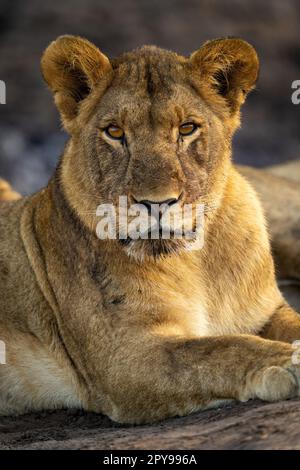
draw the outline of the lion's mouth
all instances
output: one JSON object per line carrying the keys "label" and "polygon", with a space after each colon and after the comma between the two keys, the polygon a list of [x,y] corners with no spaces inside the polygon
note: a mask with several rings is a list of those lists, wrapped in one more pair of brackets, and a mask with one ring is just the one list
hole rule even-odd
{"label": "lion's mouth", "polygon": [[[128,256],[132,257],[138,261],[142,261],[148,258],[156,259],[179,254],[184,251],[190,251],[196,249],[200,249],[202,245],[201,237],[195,237],[191,239],[181,238],[176,238],[176,233],[171,231],[171,236],[166,239],[161,236],[157,239],[153,239],[149,238],[145,239],[133,239],[129,237],[125,239],[119,239],[120,244],[122,245]],[[160,235],[163,233],[160,230]]]}
{"label": "lion's mouth", "polygon": [[134,258],[142,261],[145,257],[156,258],[173,255],[178,253],[186,248],[186,241],[173,238],[167,239],[160,238],[155,240],[151,239],[140,239],[134,240],[128,237],[127,239],[119,240],[128,255]]}

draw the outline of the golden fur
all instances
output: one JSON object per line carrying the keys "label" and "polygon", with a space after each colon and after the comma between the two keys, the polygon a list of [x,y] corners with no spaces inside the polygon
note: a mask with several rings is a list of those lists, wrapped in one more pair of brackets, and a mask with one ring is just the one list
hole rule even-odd
{"label": "golden fur", "polygon": [[[87,40],[64,35],[49,45],[42,58],[43,75],[53,93],[65,128],[71,136],[56,172],[47,187],[33,196],[0,205],[0,339],[6,342],[7,365],[0,365],[0,415],[48,408],[78,407],[103,413],[120,422],[136,423],[149,422],[202,409],[222,400],[246,400],[257,397],[269,401],[293,397],[299,393],[300,367],[292,364],[292,340],[300,338],[300,319],[284,300],[277,286],[269,240],[260,203],[253,188],[231,163],[231,138],[239,123],[239,109],[249,91],[254,87],[258,72],[258,58],[252,46],[239,39],[221,39],[208,42],[188,58],[150,46],[131,52],[111,61]],[[96,237],[96,207],[101,203],[115,203],[120,195],[126,195],[130,204],[134,200],[162,201],[174,197],[191,204],[203,203],[206,208],[203,249],[188,251],[188,243],[173,240],[101,241]],[[124,144],[110,140],[104,130],[111,122],[124,128],[127,138]],[[184,139],[178,138],[178,125],[187,120],[194,120],[199,126],[193,135]]]}

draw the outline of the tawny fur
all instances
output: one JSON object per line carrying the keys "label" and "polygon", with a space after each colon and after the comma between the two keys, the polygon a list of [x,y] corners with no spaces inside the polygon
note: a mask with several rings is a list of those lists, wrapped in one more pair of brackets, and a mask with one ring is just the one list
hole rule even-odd
{"label": "tawny fur", "polygon": [[[68,36],[59,38],[44,52],[42,69],[70,137],[57,171],[46,188],[34,195],[15,202],[0,202],[0,339],[6,343],[6,365],[0,364],[0,414],[10,414],[49,408],[78,407],[103,413],[117,421],[133,423],[151,422],[171,416],[182,415],[231,399],[244,401],[256,397],[271,401],[298,396],[300,369],[292,361],[293,347],[288,343],[300,337],[300,319],[284,300],[277,286],[265,220],[257,194],[231,163],[231,138],[239,123],[239,109],[249,91],[254,87],[258,71],[258,57],[250,45],[239,39],[209,41],[189,58],[148,46],[110,61],[93,45],[84,39]],[[202,203],[206,206],[204,245],[201,250],[186,251],[182,245],[165,241],[129,242],[130,248],[116,240],[100,241],[96,236],[96,208],[101,203],[115,203],[121,194],[133,199],[159,201],[174,197],[191,204]],[[104,130],[111,122],[124,128],[127,139],[126,146],[110,139]],[[190,138],[178,139],[178,125],[191,120],[200,126]],[[249,170],[247,176],[259,185],[259,175]]]}
{"label": "tawny fur", "polygon": [[18,193],[14,191],[8,183],[2,179],[0,179],[0,200],[3,201],[10,201],[19,199],[21,197]]}

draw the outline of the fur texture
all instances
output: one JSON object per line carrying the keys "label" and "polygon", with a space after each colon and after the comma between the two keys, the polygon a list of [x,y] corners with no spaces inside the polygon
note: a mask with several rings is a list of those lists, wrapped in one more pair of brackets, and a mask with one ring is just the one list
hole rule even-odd
{"label": "fur texture", "polygon": [[[76,406],[106,414],[116,421],[132,423],[149,422],[202,409],[225,399],[246,400],[257,397],[267,400],[285,399],[298,395],[300,368],[292,363],[293,349],[289,342],[300,337],[300,320],[286,303],[277,287],[269,240],[260,203],[253,188],[231,163],[231,139],[239,123],[239,109],[247,93],[254,87],[258,72],[258,58],[252,46],[238,38],[210,41],[188,58],[149,45],[110,61],[88,40],[67,36],[59,38],[48,47],[42,59],[42,69],[70,138],[56,172],[46,188],[29,198],[0,204],[0,339],[6,342],[7,364],[0,366],[0,414],[7,414],[47,408]],[[99,240],[96,236],[96,207],[101,203],[116,203],[119,195],[126,195],[130,204],[134,200],[161,201],[176,197],[183,203],[202,203],[206,206],[204,244],[202,250],[186,251],[186,245],[172,240],[140,241]],[[110,139],[105,130],[111,123],[124,129],[126,138],[123,142]],[[178,127],[186,121],[194,121],[198,126],[191,136],[180,138]]]}

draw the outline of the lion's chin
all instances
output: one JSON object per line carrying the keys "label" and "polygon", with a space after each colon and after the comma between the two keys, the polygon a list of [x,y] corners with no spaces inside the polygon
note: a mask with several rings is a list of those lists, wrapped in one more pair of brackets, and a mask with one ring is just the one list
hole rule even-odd
{"label": "lion's chin", "polygon": [[182,252],[191,250],[194,242],[189,240],[179,239],[164,239],[160,238],[155,240],[151,239],[144,240],[140,239],[136,240],[128,239],[119,241],[122,243],[123,248],[128,256],[134,258],[136,261],[141,262],[145,261],[148,258],[152,259],[157,260],[164,257],[176,256]]}

